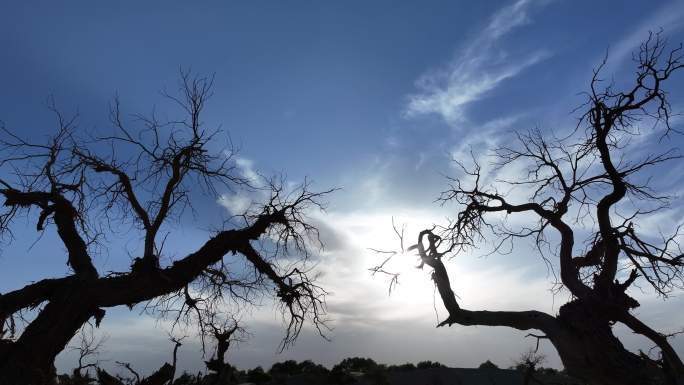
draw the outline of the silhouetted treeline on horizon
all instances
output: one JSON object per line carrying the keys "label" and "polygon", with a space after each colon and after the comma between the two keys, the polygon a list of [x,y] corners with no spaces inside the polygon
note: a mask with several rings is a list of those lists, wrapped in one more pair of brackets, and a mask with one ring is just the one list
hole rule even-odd
{"label": "silhouetted treeline on horizon", "polygon": [[113,376],[98,367],[91,371],[74,370],[72,374],[62,374],[57,377],[57,385],[160,385],[164,384],[179,385],[221,385],[244,384],[267,385],[310,385],[317,384],[402,385],[417,384],[436,385],[453,383],[463,385],[511,385],[518,384],[581,385],[582,383],[569,377],[563,370],[540,367],[527,361],[521,360],[506,369],[500,368],[489,360],[485,361],[476,368],[450,368],[438,362],[424,361],[394,365],[379,364],[371,358],[351,357],[344,359],[330,369],[311,360],[300,361],[290,360],[274,363],[268,371],[259,366],[244,371],[226,363],[227,370],[219,372],[211,369],[207,372],[199,372],[195,374],[184,372],[171,380],[165,379],[155,380],[155,375],[164,370],[165,365],[159,371],[147,378],[141,378],[130,365],[123,367],[133,375],[126,376],[121,374]]}

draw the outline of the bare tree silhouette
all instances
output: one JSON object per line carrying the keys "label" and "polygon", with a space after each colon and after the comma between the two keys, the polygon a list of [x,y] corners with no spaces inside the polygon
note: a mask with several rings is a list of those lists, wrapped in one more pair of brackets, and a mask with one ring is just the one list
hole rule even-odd
{"label": "bare tree silhouette", "polygon": [[[613,385],[644,384],[684,384],[684,365],[664,334],[650,328],[629,311],[640,305],[627,291],[638,281],[647,283],[661,296],[666,297],[674,290],[682,288],[683,255],[677,244],[679,227],[660,239],[640,234],[638,220],[667,206],[671,198],[652,191],[652,180],[639,176],[639,171],[681,158],[676,151],[665,151],[636,160],[628,153],[630,140],[639,135],[639,124],[647,121],[665,129],[662,140],[675,131],[670,125],[671,109],[663,86],[673,73],[684,66],[681,46],[666,52],[666,40],[658,33],[651,33],[634,56],[637,67],[635,83],[624,91],[616,90],[612,83],[605,86],[600,76],[605,60],[594,72],[576,131],[564,138],[546,138],[537,130],[518,134],[518,144],[505,145],[494,152],[494,164],[500,168],[513,164],[524,165],[528,173],[520,180],[502,181],[510,186],[530,188],[529,200],[522,203],[514,202],[495,187],[486,185],[478,162],[472,169],[457,161],[464,172],[465,178],[451,180],[451,187],[441,195],[441,202],[456,202],[461,208],[449,225],[420,231],[417,244],[408,248],[418,252],[422,264],[432,268],[432,277],[449,316],[437,326],[466,325],[504,326],[522,330],[537,329],[553,344],[570,374],[595,384]],[[445,257],[469,250],[485,240],[494,239],[494,252],[507,253],[514,239],[531,238],[546,261],[557,258],[560,269],[560,284],[572,295],[571,300],[562,305],[555,316],[538,311],[476,311],[462,308],[453,292],[444,262]],[[661,353],[659,358],[627,351],[611,329],[618,322],[653,342]],[[500,219],[516,215],[531,219],[532,223],[517,226]],[[576,237],[583,232],[592,232],[584,248],[577,243]],[[372,271],[384,272],[386,261]]]}
{"label": "bare tree silhouette", "polygon": [[515,362],[513,367],[523,374],[523,385],[529,385],[534,383],[544,385],[540,380],[536,378],[536,375],[540,365],[545,361],[545,356],[537,353],[537,349],[531,349],[519,355],[521,356]]}
{"label": "bare tree silhouette", "polygon": [[247,334],[246,330],[239,325],[239,321],[234,318],[229,321],[225,320],[220,321],[216,319],[209,323],[211,329],[210,333],[212,338],[216,342],[215,353],[212,358],[205,362],[207,369],[212,372],[213,378],[212,383],[217,385],[221,384],[234,382],[234,369],[226,360],[226,354],[232,343],[243,342]]}
{"label": "bare tree silhouette", "polygon": [[[0,181],[0,194],[5,200],[0,216],[0,228],[5,240],[13,240],[12,227],[20,215],[34,221],[39,234],[54,225],[67,253],[67,262],[74,274],[62,277],[47,278],[0,295],[0,343],[0,383],[23,384],[45,384],[53,379],[54,359],[84,323],[93,318],[98,327],[109,307],[146,303],[146,309],[174,319],[199,324],[203,335],[206,317],[225,301],[249,304],[261,293],[272,293],[282,306],[288,324],[282,347],[296,339],[304,322],[310,321],[322,334],[325,320],[324,292],[302,262],[308,257],[312,247],[320,246],[316,228],[307,222],[306,211],[323,208],[321,199],[331,191],[311,192],[308,180],[295,189],[287,189],[281,179],[268,180],[267,187],[255,187],[235,169],[235,148],[214,150],[220,131],[207,129],[202,120],[202,113],[212,92],[213,78],[196,76],[181,70],[179,94],[163,94],[179,106],[185,118],[162,120],[157,116],[134,115],[133,122],[139,129],[130,128],[117,100],[111,106],[111,118],[115,131],[113,135],[82,138],[76,130],[76,117],[67,118],[50,101],[49,106],[57,117],[58,131],[47,143],[35,143],[2,126],[0,167],[5,175]],[[216,200],[218,188],[233,190],[240,187],[266,190],[267,201],[260,206],[253,206],[239,218],[227,221],[193,253],[175,259],[163,249],[169,230],[168,223],[192,208],[192,198],[202,194]],[[143,242],[128,271],[103,273],[93,264],[92,251],[104,246],[109,232],[114,233],[128,227]],[[22,328],[17,325],[23,314],[30,317]],[[281,267],[277,260],[288,259],[288,268]],[[249,267],[238,268],[241,261]]]}

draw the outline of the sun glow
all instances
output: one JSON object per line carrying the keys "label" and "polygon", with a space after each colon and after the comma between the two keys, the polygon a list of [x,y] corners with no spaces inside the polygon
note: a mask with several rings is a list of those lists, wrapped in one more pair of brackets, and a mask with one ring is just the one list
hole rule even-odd
{"label": "sun glow", "polygon": [[[360,311],[367,312],[364,316],[379,320],[417,318],[432,322],[445,317],[446,312],[431,280],[429,267],[417,268],[420,261],[415,251],[407,251],[417,240],[417,235],[420,231],[444,220],[439,214],[425,211],[415,211],[409,212],[397,210],[393,215],[387,212],[341,214],[332,212],[325,215],[326,229],[335,229],[333,234],[323,234],[326,238],[333,239],[334,246],[324,252],[325,264],[321,264],[323,275],[321,281],[331,292],[329,303],[334,314],[338,310],[343,319],[347,312]],[[467,254],[460,254],[446,264],[450,274],[452,288],[463,306],[474,310],[486,308],[497,310],[547,310],[553,303],[548,281],[540,277],[530,280],[524,267],[509,268],[497,266],[486,259]],[[382,270],[374,273],[371,269],[380,265]],[[491,256],[490,258],[509,258],[512,256]],[[359,302],[365,303],[362,308],[353,305]]]}
{"label": "sun glow", "polygon": [[[418,270],[419,259],[416,252],[406,250],[416,242],[418,232],[436,222],[440,218],[427,212],[401,212],[395,215],[383,213],[359,213],[343,214],[329,213],[325,219],[335,230],[337,248],[329,249],[325,252],[326,264],[323,279],[332,292],[329,301],[334,309],[336,303],[345,303],[363,298],[365,302],[372,304],[373,317],[384,319],[411,318],[421,318],[431,314],[434,318],[436,300],[437,309],[441,306],[438,298],[434,297],[434,286],[430,279],[428,268]],[[371,269],[379,265],[383,267],[375,273]]]}

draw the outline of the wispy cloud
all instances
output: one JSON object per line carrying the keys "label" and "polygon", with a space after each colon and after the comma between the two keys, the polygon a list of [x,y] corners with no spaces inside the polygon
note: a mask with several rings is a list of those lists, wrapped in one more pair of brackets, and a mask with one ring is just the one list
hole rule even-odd
{"label": "wispy cloud", "polygon": [[241,177],[245,179],[253,187],[257,190],[241,190],[222,194],[217,198],[217,203],[227,209],[231,215],[239,215],[243,214],[257,201],[262,201],[266,198],[263,184],[265,180],[254,167],[254,162],[250,159],[242,157],[236,157],[235,162],[237,170]]}
{"label": "wispy cloud", "polygon": [[484,39],[494,40],[507,33],[516,27],[530,23],[529,11],[528,9],[533,2],[532,0],[519,0],[513,4],[503,8],[496,13],[492,18],[483,35]]}
{"label": "wispy cloud", "polygon": [[439,114],[449,125],[465,120],[464,112],[465,106],[482,98],[505,80],[514,77],[525,69],[550,56],[549,52],[541,50],[523,54],[511,55],[497,45],[500,39],[517,28],[531,22],[530,13],[533,7],[543,3],[531,0],[519,0],[495,13],[476,39],[466,46],[446,68],[428,73],[419,78],[416,85],[420,92],[409,96],[409,101],[404,114],[408,117],[426,114]]}
{"label": "wispy cloud", "polygon": [[254,163],[252,160],[242,157],[238,157],[235,159],[235,163],[243,177],[247,179],[251,183],[256,185],[260,184],[263,180],[255,169],[254,167]]}

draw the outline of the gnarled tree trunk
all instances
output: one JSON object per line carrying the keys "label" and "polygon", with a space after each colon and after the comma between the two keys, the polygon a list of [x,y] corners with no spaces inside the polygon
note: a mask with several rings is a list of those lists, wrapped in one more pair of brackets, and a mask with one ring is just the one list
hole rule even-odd
{"label": "gnarled tree trunk", "polygon": [[610,320],[599,313],[595,306],[583,304],[582,301],[576,300],[561,306],[558,317],[559,333],[549,335],[550,340],[556,349],[567,371],[577,377],[593,384],[610,385],[634,385],[667,384],[665,374],[662,369],[649,360],[645,360],[625,348],[619,340],[613,333]]}
{"label": "gnarled tree trunk", "polygon": [[11,342],[0,358],[0,383],[15,384],[50,384],[54,379],[54,359],[64,348],[88,319],[94,315],[94,309],[89,299],[85,286],[72,284],[55,294],[54,299],[45,305],[35,320],[29,324],[17,341]]}

